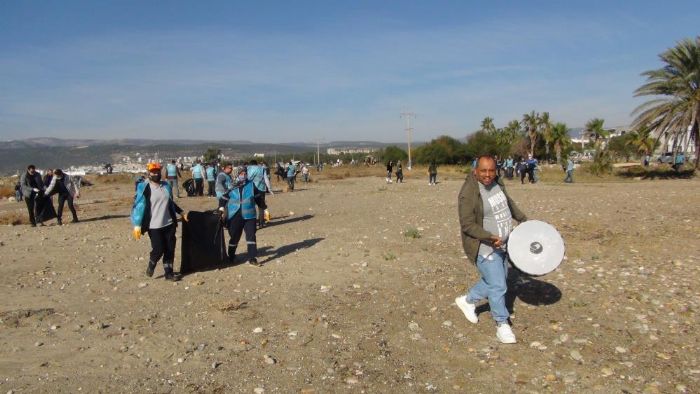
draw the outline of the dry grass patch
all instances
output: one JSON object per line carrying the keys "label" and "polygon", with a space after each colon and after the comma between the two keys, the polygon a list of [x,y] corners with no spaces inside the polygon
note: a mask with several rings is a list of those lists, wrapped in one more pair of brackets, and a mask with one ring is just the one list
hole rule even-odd
{"label": "dry grass patch", "polygon": [[0,225],[17,225],[28,224],[30,223],[26,213],[11,212],[7,213],[0,214]]}

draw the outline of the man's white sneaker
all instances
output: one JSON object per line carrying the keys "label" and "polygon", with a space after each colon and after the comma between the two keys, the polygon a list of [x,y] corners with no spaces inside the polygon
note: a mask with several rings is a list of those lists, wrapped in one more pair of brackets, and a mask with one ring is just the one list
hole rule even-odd
{"label": "man's white sneaker", "polygon": [[509,324],[503,323],[497,326],[497,337],[500,342],[506,344],[511,344],[516,343],[516,338]]}
{"label": "man's white sneaker", "polygon": [[478,317],[475,312],[476,305],[468,302],[467,301],[465,296],[460,296],[455,299],[456,304],[464,314],[468,321],[475,324],[478,323]]}

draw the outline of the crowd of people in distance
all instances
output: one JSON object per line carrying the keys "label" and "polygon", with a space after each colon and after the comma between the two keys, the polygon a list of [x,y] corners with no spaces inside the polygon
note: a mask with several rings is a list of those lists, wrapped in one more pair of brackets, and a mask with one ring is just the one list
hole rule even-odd
{"label": "crowd of people in distance", "polygon": [[[395,173],[396,177],[396,184],[404,182],[403,166],[401,161],[399,160],[395,163],[391,160],[386,163],[386,169],[387,173],[386,178],[386,183],[393,183],[392,176],[394,172],[394,167],[396,167]],[[430,162],[428,169],[428,178],[429,176],[428,184],[432,186],[437,184],[437,166],[435,162]]]}
{"label": "crowd of people in distance", "polygon": [[[25,173],[21,175],[18,183],[15,188],[17,202],[24,201],[27,207],[30,223],[33,228],[39,225],[43,226],[46,221],[56,218],[58,225],[63,225],[62,216],[66,202],[72,215],[72,224],[79,221],[74,203],[74,199],[80,198],[81,177],[74,178],[60,169],[47,169],[41,174],[34,165],[29,165]],[[58,209],[54,209],[53,198],[57,194]]]}

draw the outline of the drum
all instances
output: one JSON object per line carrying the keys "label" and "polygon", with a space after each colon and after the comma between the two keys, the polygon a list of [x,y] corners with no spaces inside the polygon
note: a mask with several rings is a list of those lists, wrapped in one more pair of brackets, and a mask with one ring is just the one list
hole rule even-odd
{"label": "drum", "polygon": [[513,230],[509,236],[507,244],[507,249],[509,257],[513,265],[528,275],[539,276],[544,275],[553,271],[560,265],[564,257],[565,249],[564,241],[558,231],[551,225],[545,222],[536,220],[529,220],[519,225]]}

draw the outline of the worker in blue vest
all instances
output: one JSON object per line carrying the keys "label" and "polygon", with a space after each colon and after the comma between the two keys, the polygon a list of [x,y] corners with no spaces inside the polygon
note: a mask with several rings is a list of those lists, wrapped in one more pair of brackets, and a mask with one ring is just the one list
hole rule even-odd
{"label": "worker in blue vest", "polygon": [[188,220],[187,215],[173,200],[172,191],[168,183],[161,181],[162,171],[160,163],[148,163],[147,168],[149,176],[148,180],[137,184],[131,215],[131,221],[133,225],[133,235],[136,240],[140,239],[142,234],[148,232],[152,249],[150,253],[146,276],[152,277],[158,261],[162,258],[165,275],[165,280],[176,281],[181,278],[174,273],[174,260],[175,256],[177,219],[176,214],[180,214],[184,221]]}
{"label": "worker in blue vest", "polygon": [[252,160],[247,167],[247,178],[252,182],[258,193],[256,195],[255,202],[258,208],[258,228],[264,227],[265,221],[265,217],[270,215],[267,212],[267,206],[265,200],[266,193],[268,192],[273,195],[269,179],[264,167],[258,164],[256,160]]}
{"label": "worker in blue vest", "polygon": [[293,191],[294,189],[295,182],[297,171],[296,166],[292,163],[294,162],[290,161],[287,167],[286,173],[287,177],[288,187],[289,185],[289,191]]}
{"label": "worker in blue vest", "polygon": [[166,165],[166,178],[167,182],[170,186],[171,190],[175,190],[177,198],[180,198],[180,194],[178,180],[182,175],[176,163],[176,160],[173,159],[170,163]]}
{"label": "worker in blue vest", "polygon": [[217,174],[216,182],[215,187],[216,198],[219,200],[230,190],[232,182],[231,174],[233,169],[231,162],[222,162],[223,170]]}
{"label": "worker in blue vest", "polygon": [[206,177],[208,184],[208,196],[213,197],[215,196],[215,185],[216,179],[218,172],[217,166],[214,161],[207,166],[205,171]]}
{"label": "worker in blue vest", "polygon": [[248,255],[248,262],[253,265],[258,266],[262,265],[257,261],[256,227],[256,212],[255,199],[256,189],[251,181],[248,180],[246,167],[238,167],[232,171],[232,184],[230,189],[219,201],[219,209],[222,213],[226,223],[230,237],[228,245],[228,257],[230,262],[234,262],[237,246],[243,232],[245,233]]}
{"label": "worker in blue vest", "polygon": [[205,173],[204,169],[199,159],[196,163],[192,168],[191,171],[195,184],[195,196],[203,196],[203,184]]}

